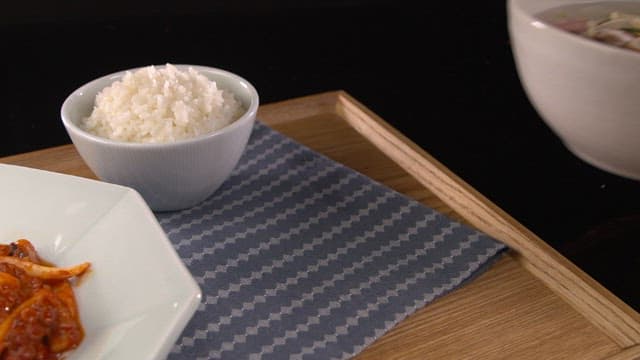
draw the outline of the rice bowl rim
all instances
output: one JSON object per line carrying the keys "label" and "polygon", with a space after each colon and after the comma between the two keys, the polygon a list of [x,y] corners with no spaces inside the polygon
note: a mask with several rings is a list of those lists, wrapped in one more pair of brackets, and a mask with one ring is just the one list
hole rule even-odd
{"label": "rice bowl rim", "polygon": [[[221,136],[225,133],[233,131],[237,128],[243,126],[245,122],[250,122],[255,120],[259,104],[259,95],[256,89],[249,81],[233,72],[219,68],[199,65],[183,64],[170,64],[181,70],[185,70],[190,67],[199,72],[211,81],[218,81],[210,79],[207,75],[211,73],[221,75],[230,79],[248,90],[249,96],[249,105],[241,116],[229,124],[217,130],[193,137],[174,141],[153,143],[131,142],[110,139],[93,134],[83,129],[64,113],[78,97],[82,97],[85,90],[94,87],[96,83],[104,82],[109,80],[103,87],[96,92],[96,95],[116,81],[122,79],[126,73],[153,66],[162,68],[165,65],[151,65],[132,68],[111,73],[92,80],[85,83],[69,94],[63,103],[60,112],[61,118],[65,127],[70,131],[77,135],[88,139],[93,142],[108,146],[114,146],[138,149],[155,149],[177,147],[204,141],[213,138]],[[237,98],[238,94],[223,87],[222,89],[231,93]]]}

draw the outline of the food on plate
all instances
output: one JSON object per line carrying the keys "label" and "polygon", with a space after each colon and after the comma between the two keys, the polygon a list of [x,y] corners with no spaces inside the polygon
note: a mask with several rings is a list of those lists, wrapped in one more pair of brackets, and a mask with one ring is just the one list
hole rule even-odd
{"label": "food on plate", "polygon": [[[635,3],[628,2],[614,3],[601,2],[581,5],[573,4],[547,10],[541,13],[540,17],[559,28],[599,42],[640,52],[640,7]],[[626,11],[634,5],[638,8],[633,12]],[[626,10],[618,10],[616,6],[622,8],[624,5]]]}
{"label": "food on plate", "polygon": [[116,81],[98,93],[91,114],[82,120],[80,126],[85,130],[95,135],[118,141],[142,143],[167,143],[191,138],[216,131],[230,124],[241,116],[245,111],[240,101],[230,92],[219,88],[217,83],[209,79],[192,67],[182,70],[171,64],[162,67],[150,66],[127,72],[121,79]]}
{"label": "food on plate", "polygon": [[84,338],[84,330],[80,319],[73,286],[79,277],[87,272],[91,264],[87,262],[64,268],[60,268],[42,259],[31,242],[26,239],[20,239],[9,244],[0,244],[0,359],[15,360],[39,359],[46,360],[60,359],[62,355],[77,347]]}

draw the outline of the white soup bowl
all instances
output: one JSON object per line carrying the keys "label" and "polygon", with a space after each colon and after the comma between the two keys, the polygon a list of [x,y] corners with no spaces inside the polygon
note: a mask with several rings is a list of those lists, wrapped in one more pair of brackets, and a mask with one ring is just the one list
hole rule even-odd
{"label": "white soup bowl", "polygon": [[613,1],[599,2],[579,0],[507,0],[508,28],[514,59],[519,77],[528,98],[539,115],[572,153],[591,165],[617,175],[640,180],[640,53],[600,42],[559,28],[539,16],[542,12],[562,6],[574,4],[582,9],[564,13],[568,16],[578,15],[601,19],[614,10],[640,14],[640,1],[617,2]]}

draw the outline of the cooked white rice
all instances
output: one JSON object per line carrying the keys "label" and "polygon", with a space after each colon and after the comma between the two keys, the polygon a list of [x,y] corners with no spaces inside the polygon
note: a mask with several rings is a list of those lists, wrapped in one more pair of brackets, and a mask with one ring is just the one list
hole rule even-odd
{"label": "cooked white rice", "polygon": [[126,73],[122,79],[105,88],[97,95],[92,113],[80,124],[86,131],[105,138],[128,142],[151,143],[164,143],[191,138],[223,128],[239,118],[244,111],[240,102],[229,92],[218,88],[216,83],[190,67],[184,72],[169,63],[163,67],[150,66]]}

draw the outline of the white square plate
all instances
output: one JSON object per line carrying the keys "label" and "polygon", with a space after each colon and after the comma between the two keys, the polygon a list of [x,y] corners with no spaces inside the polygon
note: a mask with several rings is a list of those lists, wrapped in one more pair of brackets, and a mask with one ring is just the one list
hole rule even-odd
{"label": "white square plate", "polygon": [[164,359],[201,302],[201,290],[179,257],[150,209],[138,193],[129,188],[88,179],[17,166],[0,164],[0,243],[9,243],[23,237],[30,240],[42,257],[58,266],[70,266],[87,261],[91,262],[91,270],[75,289],[85,336],[81,345],[68,355],[67,359]]}

